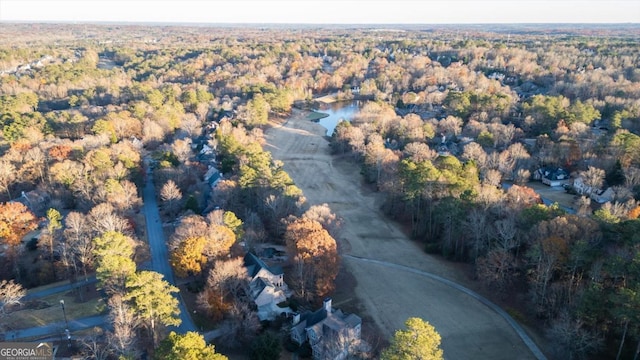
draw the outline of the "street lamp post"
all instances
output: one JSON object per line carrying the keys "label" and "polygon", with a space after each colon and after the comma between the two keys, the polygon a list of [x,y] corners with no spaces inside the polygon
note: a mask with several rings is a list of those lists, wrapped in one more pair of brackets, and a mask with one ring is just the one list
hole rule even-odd
{"label": "street lamp post", "polygon": [[62,309],[65,322],[65,334],[67,338],[68,342],[68,347],[71,347],[71,337],[69,329],[68,321],[67,320],[65,308],[64,303],[64,299],[61,299],[60,302]]}

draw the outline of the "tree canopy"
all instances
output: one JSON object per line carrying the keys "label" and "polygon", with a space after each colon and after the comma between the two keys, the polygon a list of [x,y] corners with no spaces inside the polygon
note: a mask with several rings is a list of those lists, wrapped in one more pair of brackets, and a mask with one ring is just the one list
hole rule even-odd
{"label": "tree canopy", "polygon": [[159,360],[224,360],[228,359],[226,356],[216,353],[214,345],[207,345],[203,337],[198,333],[192,332],[188,332],[184,335],[178,334],[172,331],[165,339],[161,341],[154,356]]}
{"label": "tree canopy", "polygon": [[434,327],[427,322],[419,318],[409,318],[405,323],[406,329],[396,331],[392,339],[389,347],[382,352],[381,357],[382,360],[412,360],[416,359],[427,360],[439,360],[444,359],[442,350],[440,346],[441,337],[437,332]]}

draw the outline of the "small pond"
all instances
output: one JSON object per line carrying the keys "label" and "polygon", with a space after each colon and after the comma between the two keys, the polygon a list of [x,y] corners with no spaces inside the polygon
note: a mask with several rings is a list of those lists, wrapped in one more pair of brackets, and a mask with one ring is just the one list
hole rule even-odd
{"label": "small pond", "polygon": [[315,110],[315,111],[329,115],[318,120],[318,123],[327,129],[327,136],[332,136],[336,126],[340,121],[345,120],[350,121],[353,117],[362,107],[366,103],[363,101],[341,101],[328,104],[322,103]]}

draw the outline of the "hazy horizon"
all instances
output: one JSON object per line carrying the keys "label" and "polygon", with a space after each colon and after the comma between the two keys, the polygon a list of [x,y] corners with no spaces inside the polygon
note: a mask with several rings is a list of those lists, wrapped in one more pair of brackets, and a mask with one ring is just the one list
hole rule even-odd
{"label": "hazy horizon", "polygon": [[640,26],[640,22],[630,22],[592,23],[586,22],[582,23],[560,22],[549,23],[539,22],[533,22],[529,23],[521,22],[506,23],[508,22],[494,23],[388,23],[286,23],[266,22],[262,23],[254,22],[195,22],[173,21],[126,21],[106,20],[98,21],[44,20],[35,21],[29,20],[0,20],[0,23],[11,24],[84,24],[107,25],[169,25],[192,26],[265,26],[302,26],[311,27],[334,26],[344,27],[349,26],[367,27],[382,26],[418,27],[423,26],[433,27],[460,26],[470,27],[479,26],[546,26],[550,25],[565,26],[573,26],[578,25],[599,27],[632,26]]}
{"label": "hazy horizon", "polygon": [[100,0],[84,1],[62,0],[1,0],[0,5],[0,22],[43,23],[109,23],[258,25],[264,24],[275,25],[430,25],[565,24],[638,24],[640,20],[640,0],[588,1],[566,0],[476,0],[401,0],[397,1],[381,0],[347,0],[343,1],[327,0],[265,0],[261,1],[249,0],[232,1],[226,0],[147,1],[143,0]]}

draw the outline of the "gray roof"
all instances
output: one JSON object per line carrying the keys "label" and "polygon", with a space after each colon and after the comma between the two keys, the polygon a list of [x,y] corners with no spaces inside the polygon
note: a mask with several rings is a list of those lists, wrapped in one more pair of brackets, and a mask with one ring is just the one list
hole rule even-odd
{"label": "gray roof", "polygon": [[248,274],[252,279],[258,274],[261,269],[265,269],[274,275],[280,275],[284,273],[281,267],[269,267],[260,259],[254,254],[250,252],[245,255],[244,260],[244,265],[247,269]]}

